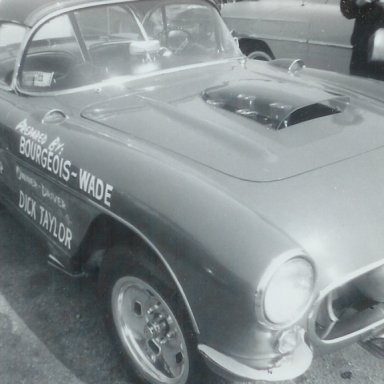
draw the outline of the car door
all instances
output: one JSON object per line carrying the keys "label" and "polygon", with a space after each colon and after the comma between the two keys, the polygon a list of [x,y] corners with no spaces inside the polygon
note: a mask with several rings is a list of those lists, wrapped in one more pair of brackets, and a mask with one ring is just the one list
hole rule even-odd
{"label": "car door", "polygon": [[262,0],[258,1],[252,1],[240,2],[233,4],[225,4],[222,10],[222,14],[229,28],[235,31],[241,37],[250,37],[254,39],[260,40],[266,43],[276,58],[299,58],[306,59],[307,55],[307,40],[311,10],[311,3],[306,0]]}
{"label": "car door", "polygon": [[[81,117],[82,106],[98,101],[103,95],[92,87],[85,86],[96,80],[90,68],[98,66],[94,61],[92,67],[87,61],[72,21],[76,13],[61,14],[45,23],[31,39],[26,49],[17,78],[17,86],[18,94],[12,92],[13,104],[7,115],[7,122],[3,129],[8,141],[4,152],[9,164],[9,183],[14,188],[8,199],[17,211],[41,232],[48,242],[52,256],[64,268],[68,270],[91,222],[101,212],[105,213],[112,209],[112,195],[114,188],[111,181],[110,163],[105,162],[101,154],[103,150],[108,151],[105,145],[103,134],[94,134],[97,129]],[[83,10],[83,17],[78,19],[88,21],[77,25],[85,28],[92,44],[95,40],[104,48],[105,39],[98,41],[94,35],[99,24],[91,25],[91,22],[109,15],[123,22],[117,27],[115,22],[110,33],[114,39],[121,33],[126,37],[130,32],[124,23],[134,21],[133,16],[124,9],[117,6],[113,8]],[[72,92],[72,88],[79,88],[84,85],[83,92]],[[103,30],[110,23],[100,23]],[[121,50],[120,40],[114,48]],[[70,103],[63,101],[71,99]]]}
{"label": "car door", "polygon": [[[85,226],[91,216],[86,204],[80,204],[71,191],[71,181],[77,174],[72,162],[73,153],[81,151],[81,143],[71,137],[71,126],[70,111],[63,109],[54,94],[29,96],[11,91],[0,94],[0,114],[3,108],[7,118],[2,126],[1,138],[4,138],[2,157],[7,168],[4,180],[6,199],[15,210],[42,233],[53,247],[60,253],[70,255],[77,249]],[[72,47],[73,43],[78,44],[72,35],[68,17],[63,15],[45,24],[32,39],[24,56],[18,83],[26,90],[36,89],[44,92],[58,85],[67,71],[81,59]]]}
{"label": "car door", "polygon": [[12,86],[12,81],[19,52],[24,39],[28,32],[28,28],[17,23],[9,22],[0,22],[0,195],[3,203],[13,202],[16,198],[17,192],[17,188],[14,176],[15,167],[14,166],[14,159],[11,155],[12,140],[10,130],[12,126],[12,116],[15,112],[15,110],[20,101],[20,97],[14,90]]}
{"label": "car door", "polygon": [[308,59],[306,62],[307,66],[345,73],[349,73],[349,65],[352,49],[350,41],[354,23],[354,20],[348,20],[340,13],[340,0],[313,0],[310,26],[308,40]]}
{"label": "car door", "polygon": [[65,119],[65,115],[55,107],[53,103],[43,98],[30,99],[24,97],[13,110],[8,120],[9,142],[9,155],[11,168],[11,175],[14,180],[14,194],[13,201],[18,211],[36,227],[46,237],[57,245],[63,251],[69,253],[76,248],[74,235],[77,231],[76,207],[70,192],[66,187],[66,183],[71,179],[72,165],[66,146],[67,138],[67,131],[62,124]]}

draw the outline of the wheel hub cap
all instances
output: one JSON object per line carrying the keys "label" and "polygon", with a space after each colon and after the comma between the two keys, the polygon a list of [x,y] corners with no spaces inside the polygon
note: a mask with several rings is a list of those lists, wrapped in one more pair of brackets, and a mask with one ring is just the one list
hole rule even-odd
{"label": "wheel hub cap", "polygon": [[156,290],[140,279],[133,277],[124,277],[115,284],[112,294],[112,308],[117,331],[125,349],[138,369],[148,379],[155,383],[174,384],[184,384],[188,375],[189,365],[186,344],[180,327],[174,315],[168,305]]}

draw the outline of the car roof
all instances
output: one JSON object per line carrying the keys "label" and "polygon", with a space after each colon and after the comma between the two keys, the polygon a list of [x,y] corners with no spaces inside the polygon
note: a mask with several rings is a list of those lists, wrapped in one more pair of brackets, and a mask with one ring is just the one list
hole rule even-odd
{"label": "car roof", "polygon": [[33,26],[38,20],[52,12],[69,7],[95,2],[100,2],[100,0],[27,0],[29,1],[21,0],[0,0],[0,20],[11,21],[28,26]]}
{"label": "car roof", "polygon": [[[39,20],[53,12],[66,8],[86,4],[99,3],[103,2],[102,0],[27,0],[0,0],[0,20],[7,21],[11,21],[31,27]],[[105,0],[104,2],[108,4],[108,0]],[[213,3],[213,0],[207,0]]]}

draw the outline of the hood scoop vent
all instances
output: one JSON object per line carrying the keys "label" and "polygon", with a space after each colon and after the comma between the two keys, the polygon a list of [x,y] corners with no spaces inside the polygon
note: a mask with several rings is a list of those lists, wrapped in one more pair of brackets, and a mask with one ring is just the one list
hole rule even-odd
{"label": "hood scoop vent", "polygon": [[267,80],[252,80],[248,81],[240,81],[232,84],[230,83],[205,90],[201,96],[206,103],[225,110],[230,111],[264,125],[271,129],[278,130],[307,121],[343,112],[350,102],[349,97],[331,93],[299,84],[294,83],[282,82],[278,83]]}

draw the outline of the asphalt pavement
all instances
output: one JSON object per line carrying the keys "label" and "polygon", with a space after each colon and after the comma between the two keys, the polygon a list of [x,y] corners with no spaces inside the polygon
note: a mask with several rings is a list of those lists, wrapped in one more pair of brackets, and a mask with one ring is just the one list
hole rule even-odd
{"label": "asphalt pavement", "polygon": [[23,384],[38,383],[43,384],[47,383],[66,384],[85,384],[60,362],[34,334],[23,321],[15,312],[5,298],[0,294],[0,382],[3,384]]}
{"label": "asphalt pavement", "polygon": [[[124,368],[110,341],[104,324],[97,294],[96,295],[96,279],[74,280],[49,267],[46,258],[46,251],[42,243],[32,234],[11,217],[7,211],[1,210],[0,216],[0,384],[138,384]],[[300,378],[281,384],[384,384],[384,361],[374,358],[356,344],[346,349],[316,359],[308,372]]]}

